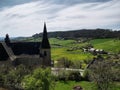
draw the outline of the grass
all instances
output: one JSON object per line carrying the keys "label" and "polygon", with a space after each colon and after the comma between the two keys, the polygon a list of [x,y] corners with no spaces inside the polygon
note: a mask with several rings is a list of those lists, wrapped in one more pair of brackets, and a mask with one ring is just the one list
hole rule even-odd
{"label": "grass", "polygon": [[67,48],[53,48],[52,51],[52,58],[53,60],[57,60],[62,57],[65,57],[69,59],[70,60],[83,60],[81,61],[85,60],[89,60],[87,59],[91,60],[93,57],[93,55],[89,53],[85,53],[80,50],[71,51],[67,51]]}
{"label": "grass", "polygon": [[[97,90],[95,83],[86,81],[74,82],[76,81],[69,81],[65,82],[59,81],[56,83],[55,90],[73,90],[71,89],[75,86],[80,86],[84,89],[82,90]],[[118,82],[116,82],[116,83],[112,85],[111,90],[120,90],[120,83]]]}
{"label": "grass", "polygon": [[50,38],[49,40],[51,45],[55,44],[63,46],[68,46],[74,43],[76,41],[74,40],[67,40],[54,38]]}
{"label": "grass", "polygon": [[59,82],[61,81],[57,82],[55,89],[56,90],[73,90],[71,89],[75,86],[79,86],[78,85],[82,87],[83,89],[84,90],[95,90],[92,88],[95,88],[95,85],[93,83],[84,81],[78,82],[73,81],[61,82],[63,81]]}
{"label": "grass", "polygon": [[120,40],[116,39],[93,39],[95,40],[91,40],[90,42],[94,47],[98,49],[102,49],[109,52],[114,53],[120,53]]}
{"label": "grass", "polygon": [[[77,41],[73,40],[66,40],[54,38],[50,38],[49,41],[50,39],[50,43],[52,46],[52,51],[51,49],[52,54],[51,52],[52,56],[52,60],[57,60],[63,57],[68,58],[68,59],[73,61],[76,60],[82,60],[80,61],[87,60],[91,60],[93,57],[93,55],[89,53],[85,53],[80,50],[82,49],[76,49],[72,51],[68,51],[69,49],[81,47],[87,45],[87,43],[74,43]],[[55,45],[59,45],[62,47],[55,47]]]}

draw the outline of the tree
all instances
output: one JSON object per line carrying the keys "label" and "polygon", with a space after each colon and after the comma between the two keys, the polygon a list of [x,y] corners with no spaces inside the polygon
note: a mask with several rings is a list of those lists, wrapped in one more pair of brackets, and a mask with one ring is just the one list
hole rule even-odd
{"label": "tree", "polygon": [[9,88],[16,89],[20,89],[21,87],[21,81],[25,75],[30,73],[30,72],[24,65],[20,65],[16,67],[13,67],[9,65],[1,65],[0,68],[0,87],[5,87],[9,89]]}
{"label": "tree", "polygon": [[25,75],[29,73],[29,70],[23,65],[19,65],[19,66],[11,68],[11,69],[7,75],[6,74],[5,83],[9,89],[10,88],[12,87],[14,89],[20,89],[21,87],[21,81]]}
{"label": "tree", "polygon": [[93,80],[96,84],[98,88],[98,90],[110,90],[110,86],[113,80],[112,81],[113,75],[112,66],[111,62],[110,62],[107,60],[103,61],[97,61],[91,66],[90,67],[90,74],[91,80]]}
{"label": "tree", "polygon": [[34,71],[32,74],[25,76],[22,82],[23,86],[24,89],[27,90],[47,90],[54,89],[54,84],[55,86],[54,82],[54,78],[52,74],[51,75],[51,70],[48,68],[44,69],[38,68],[35,70]]}
{"label": "tree", "polygon": [[6,65],[0,65],[0,87],[4,87],[5,85],[5,78],[7,74],[8,74],[11,67],[10,67]]}

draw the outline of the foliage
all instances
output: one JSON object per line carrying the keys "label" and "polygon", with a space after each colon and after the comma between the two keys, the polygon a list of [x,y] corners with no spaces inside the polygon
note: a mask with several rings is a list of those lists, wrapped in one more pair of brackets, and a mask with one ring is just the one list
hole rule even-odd
{"label": "foliage", "polygon": [[120,56],[118,57],[114,57],[109,60],[110,61],[111,61],[112,65],[112,69],[113,73],[112,71],[113,75],[112,77],[113,81],[119,81],[120,83]]}
{"label": "foliage", "polygon": [[68,59],[68,58],[63,57],[57,60],[57,65],[55,66],[60,67],[61,67],[64,68],[62,67],[68,68],[72,66],[73,64],[73,62],[69,60]]}
{"label": "foliage", "polygon": [[59,70],[58,76],[56,78],[57,80],[66,82],[67,80],[68,82],[69,72],[65,70],[61,70],[60,72]]}
{"label": "foliage", "polygon": [[98,90],[110,90],[110,84],[114,81],[112,79],[113,73],[111,72],[113,72],[111,67],[113,67],[110,65],[112,64],[107,61],[97,61],[91,66],[90,67],[90,72],[91,80],[93,80],[96,84],[98,88]]}
{"label": "foliage", "polygon": [[[78,30],[68,31],[64,31],[50,32],[48,34],[49,37],[54,37],[54,38],[58,37],[63,38],[77,38],[81,37],[94,38],[119,38],[120,36],[120,31],[114,31],[107,29],[91,29],[93,30],[89,29],[81,29],[83,30]],[[36,34],[32,36],[36,38],[42,36],[42,33],[38,34]]]}
{"label": "foliage", "polygon": [[82,79],[81,75],[79,71],[70,71],[69,73],[69,77],[68,75],[69,80],[77,81],[81,81]]}
{"label": "foliage", "polygon": [[83,65],[83,62],[78,60],[77,61],[73,61],[73,65],[72,68],[81,69],[82,69]]}
{"label": "foliage", "polygon": [[51,75],[51,70],[48,68],[44,69],[38,68],[36,69],[35,69],[33,73],[24,77],[23,82],[22,80],[23,88],[26,90],[49,90],[54,89],[54,84],[55,86],[54,79],[54,78],[52,74]]}
{"label": "foliage", "polygon": [[1,87],[3,87],[12,88],[10,87],[18,89],[21,88],[21,81],[23,78],[23,76],[29,73],[29,71],[26,67],[22,65],[15,67],[13,67],[9,66],[9,67],[5,65],[1,66],[0,67],[0,83]]}
{"label": "foliage", "polygon": [[86,68],[83,74],[83,80],[88,81],[89,81],[90,76],[88,68],[87,70]]}
{"label": "foliage", "polygon": [[60,70],[58,73],[58,77],[57,75],[56,80],[62,81],[66,81],[65,82],[70,80],[73,81],[81,81],[82,79],[82,77],[79,71],[68,71],[64,69],[65,70]]}

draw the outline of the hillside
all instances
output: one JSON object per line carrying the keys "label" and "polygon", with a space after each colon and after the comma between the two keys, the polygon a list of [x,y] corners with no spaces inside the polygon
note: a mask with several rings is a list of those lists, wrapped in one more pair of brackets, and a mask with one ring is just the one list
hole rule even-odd
{"label": "hillside", "polygon": [[[106,29],[81,29],[83,30],[78,30],[64,31],[53,32],[49,32],[48,35],[50,37],[54,37],[54,38],[58,37],[68,39],[68,38],[72,38],[72,39],[81,37],[90,38],[120,38],[120,31],[114,31]],[[31,37],[39,38],[37,37],[42,37],[42,33],[38,33],[40,34],[36,34]]]}

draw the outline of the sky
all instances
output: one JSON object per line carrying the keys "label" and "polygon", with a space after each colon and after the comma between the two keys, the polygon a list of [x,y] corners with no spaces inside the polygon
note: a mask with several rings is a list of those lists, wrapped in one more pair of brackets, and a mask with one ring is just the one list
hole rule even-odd
{"label": "sky", "polygon": [[84,29],[93,29],[100,28],[116,30],[120,30],[120,0],[0,0],[0,37],[4,37],[7,33],[12,37],[25,36],[31,36],[36,33],[40,33],[43,32],[43,27],[45,21],[47,25],[48,32],[59,31],[73,30]]}

